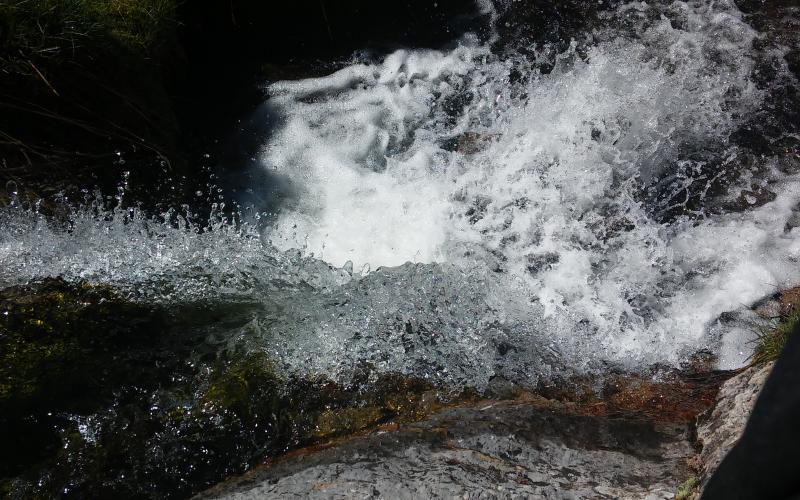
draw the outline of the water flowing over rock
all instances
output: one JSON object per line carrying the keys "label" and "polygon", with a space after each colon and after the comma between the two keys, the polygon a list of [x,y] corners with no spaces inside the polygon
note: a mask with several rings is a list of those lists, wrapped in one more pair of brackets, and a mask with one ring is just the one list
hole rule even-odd
{"label": "water flowing over rock", "polygon": [[[103,200],[76,211],[61,225],[15,207],[0,212],[5,231],[0,237],[0,282],[20,284],[51,275],[109,283],[146,301],[255,299],[266,305],[251,327],[250,345],[270,350],[280,368],[295,374],[320,373],[346,384],[352,366],[366,361],[378,372],[403,372],[450,385],[483,388],[494,375],[526,384],[564,372],[600,372],[610,366],[636,370],[660,363],[678,367],[699,350],[717,354],[724,368],[740,366],[747,357],[748,327],[731,314],[775,291],[800,283],[798,230],[791,223],[797,217],[798,159],[784,149],[793,126],[788,119],[779,137],[757,125],[790,105],[793,80],[780,47],[752,27],[732,2],[666,2],[606,4],[590,17],[599,21],[567,45],[530,39],[530,52],[500,52],[497,44],[468,34],[447,50],[402,49],[381,57],[359,54],[330,76],[269,83],[262,116],[268,126],[256,167],[281,180],[287,191],[265,214],[255,206],[231,219],[223,202],[213,206],[210,220],[185,207],[152,217],[134,208],[108,210]],[[499,1],[492,16],[501,20],[506,4]],[[275,186],[252,185],[247,189],[267,192]],[[768,78],[761,67],[774,66]]]}
{"label": "water flowing over rock", "polygon": [[[0,413],[22,449],[19,429],[38,428],[48,437],[22,465],[4,457],[0,494],[78,497],[185,497],[267,460],[269,464],[206,495],[439,495],[669,498],[686,478],[697,475],[693,419],[713,402],[721,380],[749,362],[756,331],[784,312],[800,279],[800,97],[797,74],[797,8],[727,0],[578,2],[482,0],[451,43],[354,52],[309,71],[276,70],[263,84],[264,102],[245,121],[251,127],[246,162],[193,193],[196,202],[154,212],[139,203],[126,175],[113,194],[83,192],[83,205],[42,208],[11,183],[0,200],[0,343],[24,353],[0,371]],[[724,386],[722,401],[700,429],[704,477],[738,431],[722,414],[734,407],[740,421],[759,380],[742,377]],[[82,389],[99,397],[82,407],[72,395]],[[65,386],[69,401],[49,397]]]}

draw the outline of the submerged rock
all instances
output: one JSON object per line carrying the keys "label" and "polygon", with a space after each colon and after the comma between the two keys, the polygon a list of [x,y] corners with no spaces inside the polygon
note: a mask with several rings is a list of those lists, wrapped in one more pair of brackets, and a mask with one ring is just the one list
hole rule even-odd
{"label": "submerged rock", "polygon": [[51,279],[34,286],[9,288],[0,292],[0,358],[0,404],[16,404],[27,407],[36,407],[46,404],[52,407],[71,409],[93,407],[95,403],[82,398],[89,393],[93,399],[100,400],[112,390],[121,377],[127,377],[128,373],[120,373],[120,365],[135,358],[135,350],[149,347],[161,318],[150,308],[125,301],[108,288],[91,286],[85,283],[69,284],[60,279]]}
{"label": "submerged rock", "polygon": [[0,478],[19,472],[59,449],[56,413],[64,412],[88,414],[110,403],[124,381],[130,382],[132,376],[140,383],[156,383],[154,371],[148,367],[153,357],[142,358],[142,351],[149,351],[161,319],[152,309],[124,301],[108,289],[83,283],[69,284],[57,278],[36,285],[6,289],[0,292],[0,439],[4,444],[0,449]]}
{"label": "submerged rock", "polygon": [[241,340],[253,313],[253,304],[147,304],[130,301],[109,287],[51,279],[42,282],[0,290],[0,443],[0,496],[18,499],[43,497],[83,498],[134,497],[182,498],[266,459],[296,448],[351,434],[381,425],[418,420],[441,407],[444,395],[423,380],[397,375],[373,376],[369,366],[360,367],[359,377],[347,388],[322,377],[285,377],[265,352],[246,347]]}
{"label": "submerged rock", "polygon": [[496,377],[488,392],[500,400],[482,400],[469,389],[454,393],[425,380],[397,374],[378,375],[370,365],[355,367],[352,382],[346,386],[322,377],[285,377],[267,354],[241,342],[256,306],[244,304],[174,304],[169,307],[131,303],[108,288],[50,280],[40,284],[3,290],[0,294],[3,363],[0,402],[7,446],[3,451],[0,485],[11,499],[62,494],[66,497],[185,497],[268,459],[268,465],[204,495],[240,494],[279,495],[295,493],[329,497],[363,494],[449,496],[472,493],[554,496],[568,490],[571,498],[670,498],[684,479],[694,475],[692,430],[695,417],[709,407],[727,373],[710,371],[702,359],[683,371],[657,369],[640,375],[620,372],[545,382],[527,389]]}

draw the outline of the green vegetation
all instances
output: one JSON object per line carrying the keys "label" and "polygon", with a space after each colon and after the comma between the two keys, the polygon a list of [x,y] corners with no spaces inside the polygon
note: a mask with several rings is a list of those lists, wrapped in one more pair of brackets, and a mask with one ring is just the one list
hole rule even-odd
{"label": "green vegetation", "polygon": [[800,307],[795,307],[790,313],[781,318],[780,323],[773,329],[761,332],[756,340],[757,344],[752,359],[753,364],[761,364],[777,360],[785,345],[788,338],[800,320]]}
{"label": "green vegetation", "polygon": [[50,409],[80,409],[87,403],[85,395],[90,394],[95,401],[110,393],[119,381],[127,377],[127,373],[119,370],[119,363],[106,363],[104,356],[117,356],[116,349],[129,349],[131,353],[147,347],[153,335],[152,328],[157,320],[149,309],[122,300],[108,289],[81,283],[70,285],[60,279],[46,281],[37,287],[37,294],[29,287],[6,289],[0,295],[0,405],[7,412],[27,411],[45,405]]}
{"label": "green vegetation", "polygon": [[699,482],[696,476],[692,476],[679,486],[678,490],[675,496],[675,500],[696,500],[699,496]]}
{"label": "green vegetation", "polygon": [[78,57],[81,51],[94,51],[119,42],[136,51],[147,52],[159,42],[162,35],[174,24],[176,0],[5,0],[0,5],[0,69],[7,72],[16,72],[44,77],[36,65],[56,64]]}

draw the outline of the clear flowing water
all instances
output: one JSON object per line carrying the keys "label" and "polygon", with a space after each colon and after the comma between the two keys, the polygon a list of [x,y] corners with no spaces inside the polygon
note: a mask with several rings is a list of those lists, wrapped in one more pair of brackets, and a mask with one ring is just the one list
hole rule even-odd
{"label": "clear flowing water", "polygon": [[[740,310],[780,288],[800,284],[799,178],[784,158],[756,154],[731,138],[764,107],[771,89],[757,85],[760,34],[750,27],[731,1],[623,3],[602,12],[597,25],[571,44],[531,45],[518,55],[501,55],[474,36],[466,36],[450,50],[400,50],[379,60],[356,56],[343,69],[327,77],[269,84],[266,115],[273,123],[259,162],[289,193],[278,210],[255,217],[252,224],[236,225],[215,214],[211,223],[194,220],[186,208],[152,219],[135,210],[106,210],[90,205],[73,213],[69,224],[58,224],[32,212],[11,208],[0,213],[0,284],[9,285],[57,275],[113,285],[138,300],[164,302],[257,300],[263,304],[246,328],[232,333],[252,348],[267,351],[290,373],[327,375],[343,382],[365,362],[377,372],[403,372],[458,386],[484,387],[495,374],[526,384],[566,371],[600,371],[611,365],[635,370],[656,364],[678,366],[699,350],[711,350],[728,366],[741,362],[742,337],[718,321],[722,313]],[[499,2],[483,6],[494,20],[509,6]],[[774,81],[793,78],[781,62]],[[252,192],[267,191],[269,186],[252,185]],[[779,46],[770,57],[782,60]]]}

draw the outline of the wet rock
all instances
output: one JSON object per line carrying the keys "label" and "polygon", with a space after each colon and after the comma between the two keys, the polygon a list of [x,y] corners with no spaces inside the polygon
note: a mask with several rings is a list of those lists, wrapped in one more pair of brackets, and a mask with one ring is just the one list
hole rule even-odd
{"label": "wet rock", "polygon": [[753,309],[758,316],[763,319],[768,320],[779,318],[781,314],[781,307],[779,302],[773,298],[768,298],[755,305]]}
{"label": "wet rock", "polygon": [[703,447],[699,457],[701,481],[704,485],[719,465],[726,454],[738,440],[742,433],[749,417],[758,395],[772,368],[773,362],[762,366],[755,366],[747,369],[727,381],[721,386],[716,404],[709,414],[701,419],[697,428],[697,441]]}
{"label": "wet rock", "polygon": [[9,498],[45,498],[60,495],[97,498],[115,496],[184,496],[230,473],[241,471],[242,454],[253,455],[253,448],[267,443],[280,449],[311,432],[314,417],[282,409],[288,407],[279,392],[283,383],[274,373],[268,359],[262,354],[242,354],[232,362],[206,343],[202,326],[212,322],[236,325],[239,312],[238,306],[228,307],[221,320],[219,308],[187,305],[171,309],[130,302],[108,287],[50,279],[43,282],[0,290],[0,442],[0,481]]}
{"label": "wet rock", "polygon": [[[542,382],[533,392],[495,376],[488,392],[504,400],[462,399],[448,404],[432,395],[427,409],[440,412],[415,420],[392,419],[386,423],[369,427],[372,433],[355,438],[333,440],[323,445],[295,451],[201,494],[197,498],[267,498],[291,495],[332,498],[366,495],[438,498],[488,495],[557,498],[568,488],[571,498],[673,498],[685,479],[697,475],[692,430],[697,415],[713,405],[719,385],[731,374],[707,371],[706,359],[700,355],[697,365],[682,371],[655,371],[650,374],[612,373],[602,378],[588,376]],[[333,423],[332,428],[378,420],[374,407],[326,412],[321,420]],[[424,393],[412,404],[419,408],[427,397]],[[384,411],[392,405],[384,398]]]}
{"label": "wet rock", "polygon": [[793,229],[800,226],[800,215],[797,211],[793,211],[789,217],[784,227],[784,232],[789,232]]}
{"label": "wet rock", "polygon": [[130,378],[132,369],[141,383],[155,383],[153,370],[147,368],[147,362],[141,355],[143,351],[148,350],[161,322],[159,315],[149,308],[127,302],[108,289],[83,283],[69,284],[58,278],[34,285],[0,290],[0,421],[5,444],[0,455],[0,476],[20,470],[48,451],[49,445],[39,449],[24,438],[20,443],[21,428],[48,442],[58,441],[52,430],[54,412],[66,411],[84,413],[93,411],[108,403],[123,381]]}
{"label": "wet rock", "polygon": [[[579,497],[639,497],[651,494],[666,497],[686,474],[683,458],[691,419],[711,402],[721,376],[704,372],[620,374],[555,381],[531,392],[498,379],[493,386],[497,396],[517,400],[481,402],[470,390],[455,394],[426,381],[396,374],[377,376],[369,365],[358,368],[352,384],[345,387],[322,378],[286,379],[277,374],[267,353],[245,349],[235,341],[251,316],[247,305],[174,305],[169,311],[128,302],[109,289],[54,280],[45,284],[3,291],[3,342],[12,342],[23,333],[49,349],[35,350],[45,361],[19,355],[4,373],[23,376],[33,366],[35,376],[5,377],[3,408],[19,408],[15,414],[4,410],[5,433],[36,437],[6,448],[36,450],[24,460],[5,455],[3,463],[17,468],[4,470],[2,483],[12,498],[51,496],[60,491],[82,497],[134,496],[183,497],[271,457],[307,457],[308,451],[290,451],[311,444],[325,456],[349,452],[352,443],[364,439],[369,450],[374,436],[397,435],[388,441],[389,469],[420,471],[406,479],[382,475],[386,470],[374,467],[382,458],[368,453],[342,474],[323,471],[313,478],[321,495],[352,487],[347,478],[365,474],[362,465],[376,471],[379,491],[393,493],[391,484],[405,484],[421,494],[444,494],[464,488],[518,488],[533,495],[547,494],[568,484],[578,484]],[[62,405],[51,390],[64,379],[77,387]],[[297,489],[309,471],[295,470],[282,487]],[[233,336],[207,335],[210,324],[221,325]],[[80,407],[75,391],[96,398]],[[455,480],[434,482],[432,478],[452,473]],[[45,366],[58,367],[69,359],[69,369],[39,370]],[[499,344],[497,348],[513,354],[513,345]],[[110,389],[92,390],[97,380]],[[373,433],[351,440],[347,435]]]}
{"label": "wet rock", "polygon": [[275,498],[296,495],[313,498],[329,498],[375,496],[397,498],[525,497],[556,498],[671,498],[689,468],[684,458],[692,453],[687,426],[655,424],[641,419],[615,419],[577,415],[561,407],[523,402],[485,402],[477,405],[452,408],[424,421],[406,426],[395,432],[380,432],[348,441],[336,447],[309,450],[274,462],[197,496],[201,498]]}
{"label": "wet rock", "polygon": [[800,287],[781,291],[759,302],[753,306],[753,310],[762,318],[768,320],[773,320],[788,316],[800,306]]}
{"label": "wet rock", "polygon": [[364,408],[348,408],[333,410],[327,410],[320,415],[317,421],[317,428],[315,435],[320,438],[327,438],[341,435],[354,433],[375,425],[383,419],[384,414],[380,408],[374,407],[366,407]]}
{"label": "wet rock", "polygon": [[625,232],[630,231],[636,227],[633,222],[628,218],[624,216],[608,216],[589,224],[589,228],[599,240],[605,242]]}
{"label": "wet rock", "polygon": [[425,417],[454,396],[443,397],[426,381],[392,374],[378,377],[365,365],[347,388],[324,378],[287,378],[276,371],[269,356],[242,341],[242,328],[252,320],[252,304],[197,304],[145,305],[128,301],[109,288],[50,279],[44,283],[0,290],[0,441],[0,493],[13,499],[63,496],[80,498],[141,497],[182,498],[266,459],[297,448],[376,428],[389,429]]}
{"label": "wet rock", "polygon": [[784,57],[787,63],[788,69],[796,76],[794,77],[800,78],[800,49],[793,49],[787,53]]}
{"label": "wet rock", "polygon": [[109,289],[82,283],[70,284],[58,279],[50,279],[40,283],[4,289],[0,293],[0,439],[5,444],[0,449],[0,478],[12,476],[59,452],[68,433],[63,432],[64,414],[86,415],[108,405],[126,384],[157,384],[163,380],[151,364],[163,361],[157,356],[143,355],[149,352],[158,333],[163,318],[150,308],[128,302]]}
{"label": "wet rock", "polygon": [[750,189],[743,190],[737,199],[731,203],[725,204],[725,210],[729,211],[738,212],[744,211],[750,208],[754,208],[762,206],[776,199],[777,195],[773,192],[765,187],[753,184]]}
{"label": "wet rock", "polygon": [[469,131],[461,134],[449,140],[443,144],[443,148],[448,150],[457,152],[466,155],[473,155],[485,150],[496,137],[496,135],[489,134],[485,134]]}
{"label": "wet rock", "polygon": [[[661,422],[692,422],[698,415],[712,406],[719,386],[730,375],[726,372],[688,369],[681,371],[645,374],[611,373],[602,378],[588,377],[574,377],[570,379],[542,382],[537,386],[535,394],[553,401],[559,401],[571,406],[575,411],[588,415],[613,417],[622,415],[635,416]],[[700,369],[707,362],[701,357],[698,361]]]}
{"label": "wet rock", "polygon": [[558,253],[547,252],[549,253],[531,254],[526,256],[526,270],[533,275],[540,273],[538,272],[546,271],[550,269],[559,262],[560,257]]}
{"label": "wet rock", "polygon": [[779,321],[778,326],[780,326],[782,320],[788,320],[790,316],[800,308],[800,287],[781,291],[756,303],[752,308],[755,313],[761,318],[765,320],[772,321],[774,327],[774,321]]}
{"label": "wet rock", "polygon": [[474,224],[483,219],[486,214],[487,208],[492,201],[490,198],[480,195],[475,197],[470,208],[468,208],[465,214],[470,224]]}
{"label": "wet rock", "polygon": [[749,14],[767,13],[768,14],[772,13],[774,9],[779,9],[783,7],[789,7],[795,4],[795,0],[736,0],[735,3],[742,12]]}

